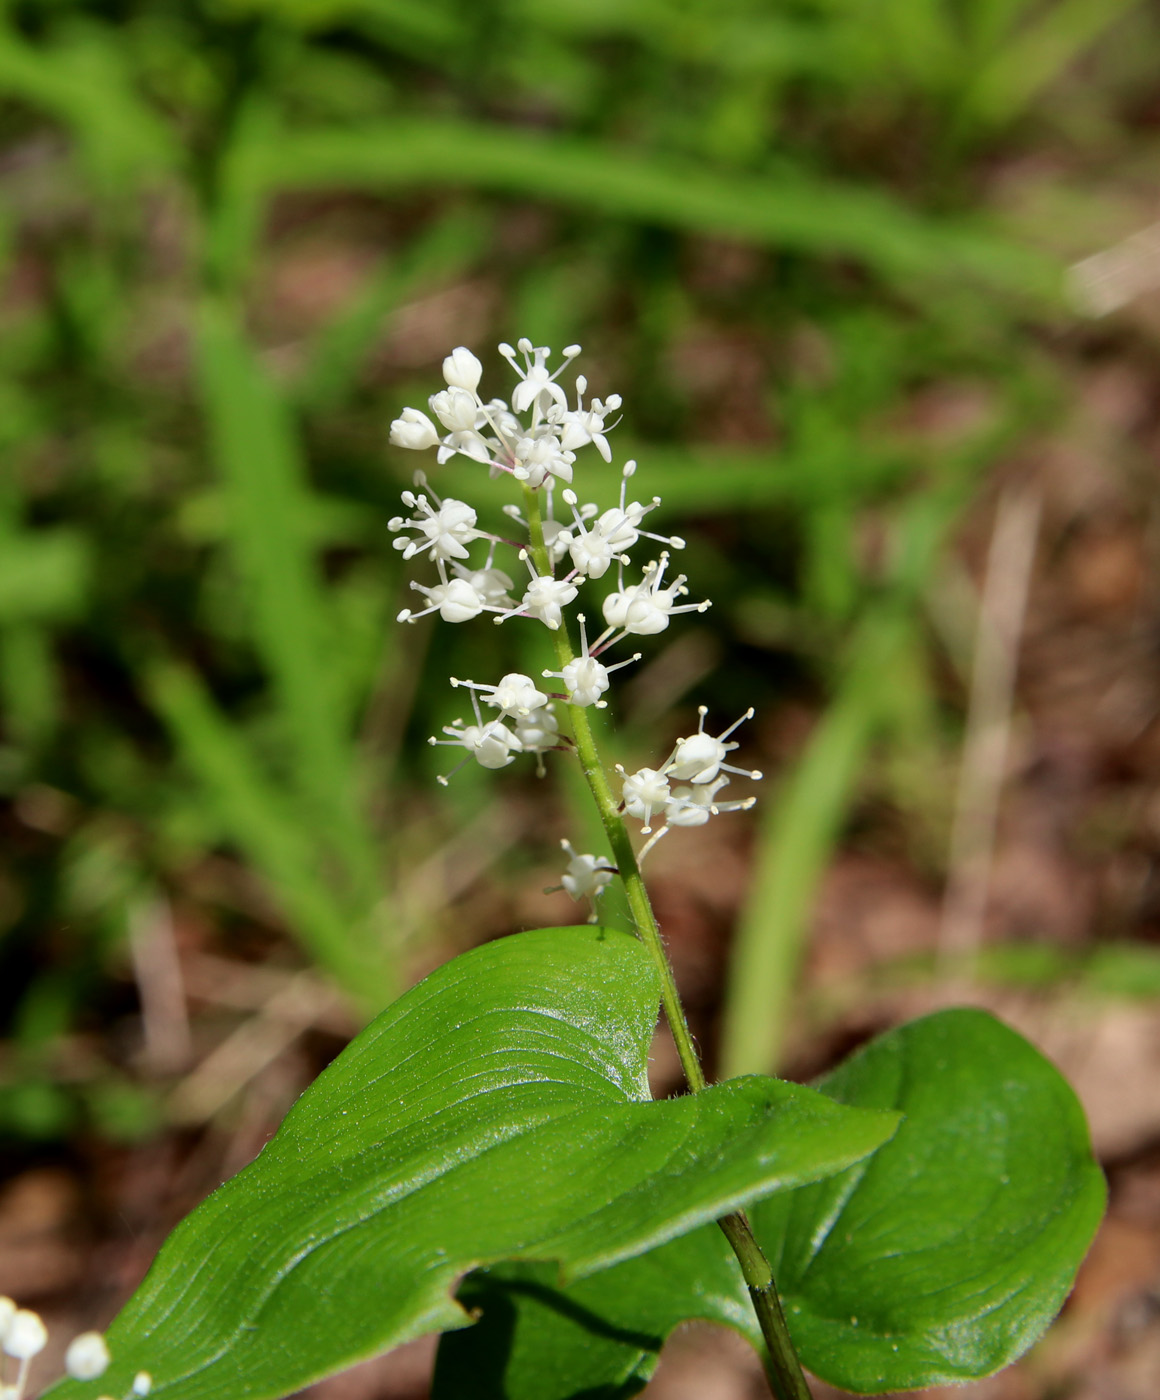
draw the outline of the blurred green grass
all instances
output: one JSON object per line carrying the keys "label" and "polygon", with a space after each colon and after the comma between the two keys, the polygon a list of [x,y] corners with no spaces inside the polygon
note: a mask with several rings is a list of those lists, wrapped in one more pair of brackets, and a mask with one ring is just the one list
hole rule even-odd
{"label": "blurred green grass", "polygon": [[[416,741],[451,714],[439,636],[429,666],[391,623],[402,584],[385,524],[411,463],[385,448],[386,425],[403,403],[420,401],[446,348],[516,338],[586,345],[594,389],[626,396],[618,459],[635,454],[668,519],[702,522],[688,572],[714,599],[724,697],[700,681],[688,700],[773,709],[786,694],[807,695],[823,712],[809,747],[768,792],[754,893],[742,925],[724,1036],[729,1069],[764,1068],[775,1053],[816,882],[834,849],[872,746],[924,753],[940,735],[939,655],[924,614],[946,539],[996,459],[1051,416],[1065,391],[1044,341],[1066,324],[1057,229],[1029,245],[989,186],[994,171],[1039,149],[1098,159],[1139,76],[1100,56],[1155,37],[1133,0],[892,0],[872,8],[846,0],[218,0],[7,3],[0,14],[0,250],[7,292],[0,308],[0,786],[9,838],[0,859],[0,1014],[12,1048],[1,1077],[14,1089],[50,1078],[53,1038],[99,1028],[116,1003],[133,909],[150,889],[200,905],[191,874],[222,853],[258,874],[286,930],[367,1014],[405,977],[404,948],[424,937],[395,899],[421,830],[433,848],[485,801],[485,786],[466,773],[442,818],[427,814],[432,756]],[[949,384],[977,406],[964,429],[939,435],[916,422],[915,402]],[[98,902],[80,900],[70,870],[93,847],[118,871]],[[9,1124],[46,1134],[73,1120],[45,1109],[35,1091]],[[470,469],[450,463],[442,480],[453,493]],[[94,1072],[117,1098],[120,1068]],[[877,657],[885,636],[905,662]],[[1082,81],[1086,125],[1071,99]]]}

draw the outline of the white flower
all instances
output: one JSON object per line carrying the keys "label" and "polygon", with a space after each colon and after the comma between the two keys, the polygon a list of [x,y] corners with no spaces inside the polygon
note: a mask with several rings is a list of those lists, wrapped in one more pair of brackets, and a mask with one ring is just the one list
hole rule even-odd
{"label": "white flower", "polygon": [[547,704],[547,695],[537,689],[531,677],[521,673],[507,673],[496,686],[488,702],[500,710],[502,714],[513,717],[526,715]]}
{"label": "white flower", "polygon": [[65,1356],[65,1368],[68,1375],[77,1380],[91,1380],[102,1376],[110,1363],[110,1355],[104,1337],[100,1332],[90,1331],[76,1336],[67,1348]]}
{"label": "white flower", "polygon": [[477,390],[482,376],[482,364],[470,350],[461,346],[452,351],[442,362],[442,371],[448,386],[468,391],[474,394]]}
{"label": "white flower", "polygon": [[715,783],[701,785],[697,787],[683,786],[673,789],[670,798],[665,807],[665,826],[697,827],[706,824],[713,812],[713,801],[719,788],[728,782],[728,778],[723,777]]}
{"label": "white flower", "polygon": [[533,488],[539,488],[549,476],[568,482],[572,480],[575,454],[562,449],[558,438],[548,430],[531,436],[523,436],[515,443],[513,476]]}
{"label": "white flower", "polygon": [[[570,859],[561,880],[563,889],[576,901],[587,898],[595,902],[610,883],[617,869],[603,858],[590,854],[578,854],[567,840],[561,840],[561,846]],[[594,909],[590,922],[595,922],[596,914]]]}
{"label": "white flower", "polygon": [[568,578],[558,580],[549,575],[538,575],[530,558],[525,552],[523,556],[531,574],[531,580],[520,603],[513,609],[500,615],[496,620],[498,624],[510,616],[525,615],[537,618],[552,630],[556,630],[563,624],[563,608],[576,598],[578,589]]}
{"label": "white flower", "polygon": [[[523,745],[502,720],[484,720],[476,694],[472,688],[472,709],[477,718],[473,725],[460,720],[444,725],[444,734],[449,738],[437,739],[433,733],[427,743],[467,750],[467,757],[445,776],[439,775],[438,781],[446,786],[468,759],[474,759],[482,769],[505,769],[522,749]],[[459,680],[452,680],[452,685],[467,685]]]}
{"label": "white flower", "polygon": [[605,708],[608,703],[600,698],[609,687],[609,669],[590,656],[584,656],[566,664],[560,673],[544,673],[558,675],[563,681],[570,703],[583,707],[595,704],[599,708]]}
{"label": "white flower", "polygon": [[388,522],[388,528],[393,532],[416,530],[415,539],[397,538],[394,543],[406,560],[427,549],[429,558],[435,561],[468,558],[467,544],[486,536],[476,528],[476,511],[466,503],[450,498],[440,501],[436,495],[437,509],[433,508],[426,495],[405,491],[401,497],[404,503],[417,513],[411,518],[395,517]]}
{"label": "white flower", "polygon": [[38,1314],[26,1309],[16,1309],[10,1317],[2,1344],[3,1352],[14,1359],[28,1361],[40,1353],[47,1341],[47,1329]]}
{"label": "white flower", "polygon": [[661,504],[661,498],[655,495],[648,506],[636,501],[626,504],[627,481],[636,473],[637,465],[634,460],[629,460],[624,465],[618,506],[610,508],[599,515],[598,526],[612,548],[619,553],[629,550],[643,537],[680,549],[685,548],[685,541],[679,536],[666,537],[641,528],[643,517]]}
{"label": "white flower", "polygon": [[437,430],[427,415],[413,408],[404,408],[402,415],[391,423],[389,440],[393,445],[414,450],[423,450],[437,445],[439,438]]}
{"label": "white flower", "polygon": [[663,578],[669,555],[662,554],[660,560],[648,564],[642,583],[627,589],[622,587],[603,601],[603,615],[610,629],[621,629],[623,634],[654,635],[666,629],[673,614],[690,611],[704,612],[711,605],[708,600],[695,604],[676,604],[676,599],[687,593],[684,575],[680,575],[669,585],[663,585]]}
{"label": "white flower", "polygon": [[515,731],[525,752],[542,751],[560,746],[559,723],[551,704],[533,710],[526,716],[516,714],[515,720]]}
{"label": "white flower", "polygon": [[577,587],[565,579],[557,580],[547,576],[536,576],[529,584],[522,601],[522,608],[524,612],[543,621],[550,630],[557,630],[562,624],[562,609],[577,597]]}
{"label": "white flower", "polygon": [[482,569],[474,570],[458,563],[453,563],[452,568],[456,575],[469,584],[486,606],[508,608],[512,607],[512,601],[508,595],[510,589],[514,586],[511,578],[501,570],[486,566]]}
{"label": "white flower", "polygon": [[670,778],[695,784],[712,784],[722,771],[758,780],[763,776],[759,771],[741,769],[724,762],[726,754],[740,746],[734,741],[727,742],[731,734],[744,722],[753,717],[754,712],[751,708],[718,736],[707,735],[703,730],[708,707],[700,706],[698,731],[694,734],[677,740],[673,753],[663,770]]}
{"label": "white flower", "polygon": [[615,559],[624,564],[628,562],[627,557],[599,523],[590,530],[585,521],[595,513],[596,507],[586,508],[587,514],[578,509],[576,493],[566,489],[563,494],[565,502],[572,507],[574,518],[574,527],[570,528],[563,539],[577,572],[593,579],[601,578]]}
{"label": "white flower", "polygon": [[673,789],[664,809],[665,823],[643,846],[637,857],[638,866],[643,865],[644,860],[660,840],[674,827],[698,827],[707,823],[710,817],[725,812],[750,809],[757,800],[751,796],[744,799],[719,802],[716,795],[730,780],[723,774],[711,782],[693,786],[684,786]]}
{"label": "white flower", "polygon": [[451,388],[440,391],[429,398],[429,404],[433,412],[446,429],[453,433],[475,432],[477,428],[478,402],[475,395],[459,388]]}
{"label": "white flower", "polygon": [[623,775],[622,790],[622,802],[626,812],[644,823],[642,831],[649,832],[653,812],[664,809],[670,798],[670,786],[663,772],[645,767],[632,774],[626,774],[618,764],[617,771]]}
{"label": "white flower", "polygon": [[564,412],[554,411],[562,428],[562,443],[566,448],[574,449],[593,442],[605,462],[611,462],[611,449],[605,436],[605,421],[608,415],[621,407],[621,397],[613,393],[606,402],[594,398],[588,410],[583,409],[583,395],[587,387],[585,376],[578,376],[576,381],[577,399],[577,410]]}
{"label": "white flower", "polygon": [[547,704],[548,696],[537,689],[532,678],[521,673],[508,673],[494,686],[451,678],[451,686],[469,688],[479,693],[487,703],[496,707],[504,718],[526,717],[533,711]]}
{"label": "white flower", "polygon": [[[461,747],[481,766],[487,769],[498,769],[511,763],[522,747],[519,738],[497,719],[484,723],[464,724],[459,720],[441,730],[449,738],[441,740],[433,736],[427,741],[433,746],[441,745]],[[458,766],[451,775],[437,777],[444,786],[457,770]]]}
{"label": "white flower", "polygon": [[544,397],[549,397],[566,410],[567,402],[563,389],[554,382],[570,360],[580,353],[580,346],[567,346],[562,353],[566,361],[550,376],[545,364],[551,352],[548,347],[533,347],[530,340],[522,337],[518,342],[518,349],[524,355],[525,367],[521,368],[515,361],[515,352],[510,345],[500,343],[499,351],[521,378],[512,395],[512,408],[517,414],[522,413]]}
{"label": "white flower", "polygon": [[141,1400],[152,1391],[152,1377],[149,1372],[142,1370],[135,1375],[132,1385],[132,1393]]}
{"label": "white flower", "polygon": [[397,616],[397,622],[412,622],[437,610],[443,620],[452,623],[460,623],[471,620],[486,610],[494,610],[466,578],[447,579],[441,559],[437,564],[441,580],[438,585],[427,587],[413,580],[409,587],[425,595],[429,606],[417,612],[404,608]]}
{"label": "white flower", "polygon": [[594,705],[598,708],[606,708],[607,702],[599,698],[609,689],[609,674],[640,659],[640,652],[608,668],[592,656],[586,634],[584,615],[578,615],[581,636],[582,654],[564,665],[561,671],[544,670],[542,674],[546,678],[554,677],[563,680],[569,703],[583,707]]}

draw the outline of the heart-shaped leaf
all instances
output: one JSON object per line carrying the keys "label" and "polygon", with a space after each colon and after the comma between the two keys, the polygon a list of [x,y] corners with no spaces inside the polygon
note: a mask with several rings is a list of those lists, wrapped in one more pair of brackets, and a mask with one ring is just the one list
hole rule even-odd
{"label": "heart-shaped leaf", "polygon": [[[1041,1334],[1064,1300],[1102,1213],[1105,1184],[1092,1157],[1083,1112],[1066,1081],[1030,1044],[984,1012],[954,1009],[913,1022],[874,1041],[823,1081],[822,1090],[846,1104],[901,1109],[906,1116],[896,1135],[871,1158],[818,1184],[759,1200],[749,1212],[756,1233],[773,1264],[802,1363],[833,1384],[866,1394],[984,1377],[1013,1360]],[[607,1400],[635,1395],[651,1372],[663,1340],[679,1322],[696,1317],[729,1324],[761,1345],[739,1270],[719,1232],[712,1226],[561,1290],[545,1272],[509,1263],[465,1280],[463,1297],[483,1312],[479,1325],[442,1341],[436,1375],[436,1400],[566,1400],[595,1395]]]}
{"label": "heart-shaped leaf", "polygon": [[655,977],[642,945],[624,934],[586,927],[537,931],[493,943],[448,963],[383,1013],[311,1087],[255,1162],[212,1196],[173,1233],[141,1288],[108,1332],[114,1364],[99,1382],[63,1384],[56,1396],[124,1393],[138,1368],[154,1375],[154,1396],[183,1400],[276,1397],[424,1332],[466,1326],[470,1320],[451,1295],[464,1271],[499,1260],[555,1261],[558,1279],[570,1280],[628,1259],[759,1196],[843,1170],[877,1148],[897,1126],[897,1113],[844,1107],[814,1091],[754,1076],[691,1097],[650,1103],[645,1068],[659,1000]]}
{"label": "heart-shaped leaf", "polygon": [[823,1091],[843,1103],[902,1110],[907,1116],[882,1159],[754,1209],[754,1226],[778,1273],[791,1328],[804,1362],[837,1386],[868,1393],[954,1382],[990,1374],[1020,1355],[1040,1336],[1063,1303],[1103,1212],[1106,1186],[1092,1155],[1083,1109],[1063,1077],[1027,1041],[983,1011],[958,1009],[932,1015],[878,1038],[824,1080]]}

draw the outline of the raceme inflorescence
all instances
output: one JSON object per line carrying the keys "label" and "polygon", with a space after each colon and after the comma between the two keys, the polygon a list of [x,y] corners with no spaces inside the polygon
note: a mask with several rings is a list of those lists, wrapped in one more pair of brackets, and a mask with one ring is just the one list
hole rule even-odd
{"label": "raceme inflorescence", "polygon": [[[558,379],[581,351],[578,345],[565,348],[560,366],[550,371],[551,350],[521,338],[516,349],[502,343],[498,350],[518,376],[509,401],[481,397],[482,363],[469,349],[458,347],[442,362],[446,388],[430,396],[430,414],[408,407],[391,425],[391,443],[412,450],[436,449],[439,464],[461,454],[521,489],[523,500],[502,506],[511,527],[504,533],[483,529],[471,503],[436,494],[421,471],[401,498],[410,513],[388,522],[405,560],[424,554],[435,569],[436,579],[410,583],[426,605],[399,612],[403,623],[437,613],[445,622],[464,623],[489,614],[497,625],[519,618],[541,625],[554,634],[559,665],[536,678],[513,671],[494,681],[450,679],[470,693],[472,717],[454,721],[428,742],[466,751],[458,767],[471,760],[488,769],[505,768],[523,754],[533,755],[542,775],[544,754],[571,748],[573,741],[562,735],[555,703],[604,709],[612,674],[640,660],[640,651],[613,658],[632,639],[664,633],[675,614],[706,611],[710,600],[687,601],[686,576],[672,570],[671,551],[683,549],[684,540],[645,529],[646,519],[661,501],[628,499],[637,464],[629,459],[622,468],[618,501],[610,505],[584,500],[573,487],[577,451],[591,445],[608,464],[613,458],[608,436],[622,401],[619,395],[585,401],[587,381],[577,375],[573,407]],[[730,737],[752,710],[718,735],[705,732],[706,709],[702,706],[697,732],[681,737],[661,765],[628,772],[618,765],[619,812],[637,819],[648,839],[638,860],[671,828],[701,826],[720,812],[749,808],[755,798],[722,798],[732,776],[760,778],[761,774],[724,761],[738,745]],[[616,872],[598,857],[577,853],[565,843],[569,864],[562,885],[575,898],[596,899]],[[603,627],[591,633],[580,595],[587,584],[598,594]],[[632,552],[644,549],[653,555],[635,563]]]}

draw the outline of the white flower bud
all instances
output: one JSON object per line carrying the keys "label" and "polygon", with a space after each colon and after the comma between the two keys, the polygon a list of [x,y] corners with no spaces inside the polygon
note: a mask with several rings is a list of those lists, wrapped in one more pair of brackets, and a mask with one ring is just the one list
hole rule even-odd
{"label": "white flower bud", "polygon": [[392,422],[390,432],[390,441],[392,445],[415,450],[423,450],[437,445],[439,441],[437,430],[427,415],[416,409],[405,408],[400,418]]}
{"label": "white flower bud", "polygon": [[449,387],[465,390],[474,394],[478,387],[482,374],[482,364],[470,350],[461,346],[452,351],[443,361],[442,370],[445,380]]}
{"label": "white flower bud", "polygon": [[609,627],[620,629],[624,627],[629,607],[635,598],[636,590],[630,587],[629,589],[620,589],[605,598],[602,605],[602,613],[606,623]]}
{"label": "white flower bud", "polygon": [[96,1331],[89,1331],[76,1336],[68,1346],[65,1357],[65,1369],[69,1376],[78,1380],[91,1380],[100,1377],[109,1366],[110,1356],[103,1334]]}
{"label": "white flower bud", "polygon": [[29,1310],[19,1309],[11,1317],[2,1345],[3,1351],[9,1356],[22,1361],[35,1357],[45,1346],[47,1339],[47,1330],[39,1315]]}
{"label": "white flower bud", "polygon": [[450,432],[457,433],[474,432],[478,409],[475,396],[463,389],[451,388],[432,395],[429,401],[430,407],[440,421]]}
{"label": "white flower bud", "polygon": [[152,1377],[149,1372],[142,1370],[136,1374],[132,1383],[132,1393],[141,1400],[150,1393],[153,1384]]}

